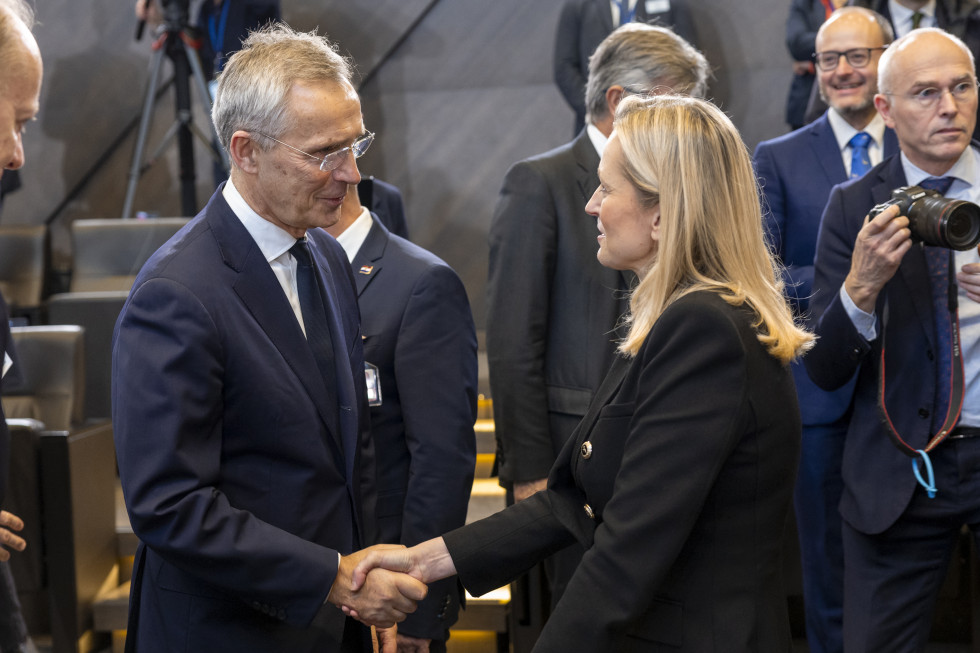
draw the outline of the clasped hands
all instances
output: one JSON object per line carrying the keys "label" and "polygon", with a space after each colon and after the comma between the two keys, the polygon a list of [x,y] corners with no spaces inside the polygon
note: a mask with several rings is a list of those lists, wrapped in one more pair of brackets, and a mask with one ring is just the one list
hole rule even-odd
{"label": "clasped hands", "polygon": [[341,558],[337,576],[328,596],[329,602],[340,607],[344,613],[369,625],[386,628],[405,619],[408,614],[415,611],[417,602],[425,598],[427,591],[426,584],[455,574],[455,567],[442,538],[436,538],[410,548],[397,545],[376,545]]}

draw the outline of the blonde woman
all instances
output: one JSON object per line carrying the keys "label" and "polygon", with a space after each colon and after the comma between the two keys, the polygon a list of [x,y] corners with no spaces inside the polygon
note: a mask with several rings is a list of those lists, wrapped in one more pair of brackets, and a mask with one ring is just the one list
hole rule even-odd
{"label": "blonde woman", "polygon": [[426,582],[458,573],[463,585],[476,595],[502,585],[556,550],[577,540],[588,550],[539,639],[534,651],[611,651],[773,652],[790,650],[790,638],[780,569],[780,541],[791,498],[800,437],[799,413],[788,362],[811,345],[811,336],[794,323],[763,237],[758,196],[748,153],[731,121],[712,104],[686,96],[626,98],[617,111],[616,126],[599,166],[600,185],[586,209],[598,218],[598,259],[608,267],[634,270],[640,280],[632,294],[628,337],[590,409],[551,471],[547,490],[500,513],[409,549],[369,553],[358,569],[357,579],[375,565],[406,571]]}

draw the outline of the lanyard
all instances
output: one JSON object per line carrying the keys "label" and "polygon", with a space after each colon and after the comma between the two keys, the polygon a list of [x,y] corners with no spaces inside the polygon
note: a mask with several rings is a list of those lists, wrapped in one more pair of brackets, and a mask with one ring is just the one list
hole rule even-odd
{"label": "lanyard", "polygon": [[[904,453],[913,458],[913,471],[918,481],[927,491],[930,498],[935,497],[936,491],[932,466],[928,454],[946,438],[955,426],[961,413],[964,396],[964,373],[960,342],[957,290],[955,278],[953,252],[949,252],[949,281],[947,297],[947,305],[950,312],[951,334],[951,387],[947,415],[941,428],[930,440],[924,449],[916,449],[905,441],[897,431],[889,415],[885,402],[885,335],[887,331],[888,308],[887,299],[883,310],[882,343],[878,389],[878,404],[889,435],[897,447]],[[918,464],[921,458],[928,474],[926,481],[922,478]]]}
{"label": "lanyard", "polygon": [[637,8],[635,4],[631,10],[627,11],[629,4],[629,0],[620,0],[619,4],[620,14],[620,25],[622,25],[633,22]]}
{"label": "lanyard", "polygon": [[215,73],[219,72],[223,68],[224,62],[223,48],[228,16],[230,3],[234,0],[223,0],[221,10],[220,23],[216,26],[214,13],[208,17],[208,23],[209,35],[212,47],[215,54]]}

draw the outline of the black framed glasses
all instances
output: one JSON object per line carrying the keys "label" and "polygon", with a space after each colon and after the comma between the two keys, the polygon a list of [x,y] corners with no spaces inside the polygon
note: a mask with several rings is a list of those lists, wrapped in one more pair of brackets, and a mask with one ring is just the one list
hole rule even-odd
{"label": "black framed glasses", "polygon": [[816,52],[811,55],[814,60],[816,65],[820,70],[827,71],[835,70],[839,64],[839,60],[843,56],[851,67],[858,68],[863,68],[868,65],[871,60],[872,52],[885,50],[886,46],[881,47],[869,48],[854,48],[844,51],[830,51]]}
{"label": "black framed glasses", "polygon": [[367,132],[358,138],[349,146],[331,152],[321,157],[304,151],[261,132],[255,132],[273,141],[319,162],[320,171],[331,171],[339,167],[346,159],[349,153],[353,154],[354,158],[357,159],[364,155],[375,138],[375,133]]}

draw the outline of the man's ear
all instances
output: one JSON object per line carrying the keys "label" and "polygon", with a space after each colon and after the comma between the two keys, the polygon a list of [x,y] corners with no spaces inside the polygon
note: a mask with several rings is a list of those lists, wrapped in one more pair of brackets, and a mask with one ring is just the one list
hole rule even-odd
{"label": "man's ear", "polygon": [[258,168],[256,157],[258,148],[250,133],[246,131],[240,130],[233,133],[229,146],[229,155],[234,166],[245,172],[253,174],[257,172]]}
{"label": "man's ear", "polygon": [[891,108],[888,96],[880,93],[877,93],[874,98],[874,103],[875,107],[881,115],[887,127],[894,129],[895,125],[894,121],[891,115]]}
{"label": "man's ear", "polygon": [[620,103],[625,95],[625,88],[620,85],[612,85],[606,90],[605,97],[609,116],[614,116],[619,103]]}

